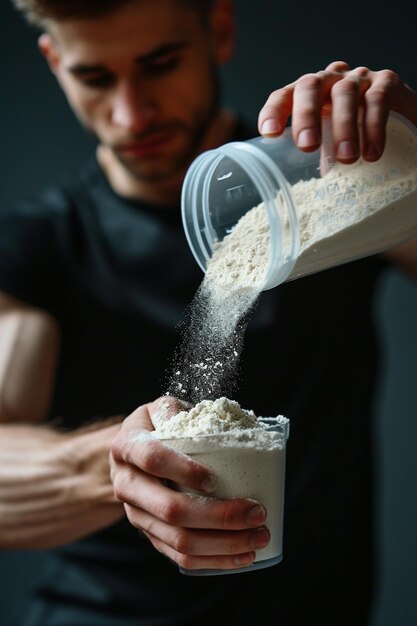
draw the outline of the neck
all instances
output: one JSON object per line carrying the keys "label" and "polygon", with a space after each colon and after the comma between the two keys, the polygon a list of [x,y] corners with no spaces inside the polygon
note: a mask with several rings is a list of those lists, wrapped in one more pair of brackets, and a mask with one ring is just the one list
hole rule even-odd
{"label": "neck", "polygon": [[[143,180],[134,177],[115,157],[112,151],[107,146],[100,144],[97,149],[97,158],[100,166],[103,170],[113,190],[120,196],[134,200],[143,200],[154,204],[179,205],[182,185],[188,165],[181,171],[172,176],[156,182]],[[206,150],[212,149],[227,142],[231,139],[236,120],[230,112],[221,110],[210,126],[194,157]]]}

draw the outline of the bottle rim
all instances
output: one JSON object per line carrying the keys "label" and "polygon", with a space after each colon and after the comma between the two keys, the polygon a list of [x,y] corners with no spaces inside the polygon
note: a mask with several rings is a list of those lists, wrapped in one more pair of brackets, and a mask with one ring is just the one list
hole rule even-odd
{"label": "bottle rim", "polygon": [[[217,235],[211,223],[209,205],[209,191],[215,169],[224,157],[228,157],[242,168],[254,185],[266,208],[270,231],[270,252],[263,290],[268,290],[285,281],[295,266],[299,249],[299,232],[297,216],[289,185],[280,169],[264,151],[252,142],[262,139],[261,137],[248,142],[231,142],[200,154],[191,165],[184,180],[181,202],[183,226],[189,246],[199,266],[205,272]],[[284,245],[283,229],[276,205],[277,192],[282,192],[285,202],[284,208],[290,229],[290,247]]]}
{"label": "bottle rim", "polygon": [[401,114],[395,111],[390,111],[389,113],[389,117],[391,117],[395,118],[401,122],[410,130],[413,135],[417,138],[417,126],[413,124],[410,120]]}

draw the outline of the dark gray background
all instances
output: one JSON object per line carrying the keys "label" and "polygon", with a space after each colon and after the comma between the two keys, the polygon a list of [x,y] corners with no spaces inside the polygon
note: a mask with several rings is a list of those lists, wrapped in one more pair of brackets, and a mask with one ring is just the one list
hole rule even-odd
{"label": "dark gray background", "polygon": [[[237,52],[234,60],[224,71],[225,99],[234,109],[255,120],[259,109],[271,90],[292,80],[302,73],[319,70],[333,60],[345,60],[352,65],[366,65],[374,69],[389,67],[399,73],[407,83],[417,89],[417,4],[401,0],[390,4],[334,2],[285,3],[274,0],[235,0],[238,28]],[[379,581],[372,626],[415,626],[417,622],[417,478],[417,458],[415,451],[417,440],[417,285],[394,270],[388,270],[375,305],[383,352],[380,383],[375,405],[375,439],[377,455],[376,471],[379,485],[375,504],[379,547]],[[7,203],[37,191],[57,179],[86,156],[93,144],[79,127],[36,48],[36,35],[11,8],[8,0],[0,0],[0,61],[1,95],[0,101],[1,147],[0,202]],[[42,559],[38,553],[0,553],[0,625],[10,626],[14,607],[41,571]]]}

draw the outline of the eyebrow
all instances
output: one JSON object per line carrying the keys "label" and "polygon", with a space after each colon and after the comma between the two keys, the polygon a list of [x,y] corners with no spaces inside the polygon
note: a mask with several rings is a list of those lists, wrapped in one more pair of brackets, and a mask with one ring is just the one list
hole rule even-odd
{"label": "eyebrow", "polygon": [[[185,41],[178,42],[168,43],[160,46],[148,53],[135,57],[134,62],[139,65],[148,63],[156,60],[162,56],[176,52],[184,49],[187,45]],[[79,76],[97,72],[108,71],[108,69],[105,65],[99,64],[92,65],[81,63],[77,63],[68,67],[67,70],[74,75]]]}

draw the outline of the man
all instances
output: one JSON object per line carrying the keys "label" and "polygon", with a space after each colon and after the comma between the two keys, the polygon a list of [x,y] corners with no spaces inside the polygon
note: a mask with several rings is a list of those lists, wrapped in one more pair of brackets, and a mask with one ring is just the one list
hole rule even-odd
{"label": "man", "polygon": [[[0,513],[0,546],[8,548],[51,548],[48,568],[30,607],[23,607],[21,624],[28,626],[107,626],[212,624],[225,622],[239,624],[366,624],[371,595],[370,409],[376,359],[371,312],[373,287],[384,261],[373,257],[266,292],[247,330],[239,402],[263,415],[283,413],[291,419],[283,563],[275,567],[247,574],[204,578],[182,576],[175,565],[232,568],[252,562],[254,549],[268,543],[264,508],[242,500],[222,502],[190,499],[167,488],[162,479],[169,478],[211,492],[208,472],[196,463],[155,446],[129,445],[131,430],[151,429],[149,401],[162,393],[161,378],[179,339],[175,329],[201,280],[182,231],[178,207],[183,176],[197,153],[232,139],[245,139],[255,133],[220,108],[217,69],[233,52],[233,16],[229,0],[105,0],[15,0],[44,29],[38,43],[81,123],[99,138],[96,158],[73,179],[34,202],[2,211],[0,228],[1,352],[3,367],[0,439],[0,481],[5,487]],[[319,146],[321,109],[331,104],[338,159],[350,163],[359,157],[359,144],[366,159],[375,160],[382,154],[387,111],[396,110],[417,124],[417,95],[391,72],[374,72],[337,62],[322,72],[305,76],[271,95],[259,118],[260,133],[279,134],[291,113],[294,137],[301,150]],[[415,241],[390,253],[399,264],[417,273]],[[358,107],[365,104],[365,132],[360,143],[356,124]],[[120,428],[120,420],[139,406]],[[264,590],[272,582],[273,594]]]}

